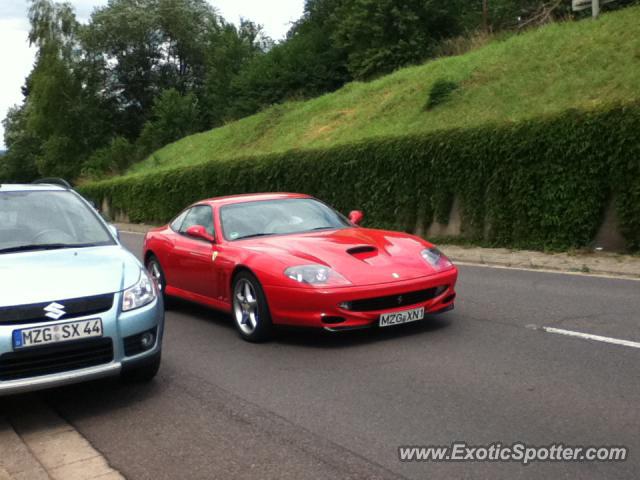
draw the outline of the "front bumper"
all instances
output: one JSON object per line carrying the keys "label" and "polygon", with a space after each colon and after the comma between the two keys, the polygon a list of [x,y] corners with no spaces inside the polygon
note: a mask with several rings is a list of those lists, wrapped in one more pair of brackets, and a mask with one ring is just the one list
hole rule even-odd
{"label": "front bumper", "polygon": [[[107,363],[55,373],[5,380],[0,379],[0,396],[32,391],[113,376],[117,376],[123,369],[134,367],[160,355],[164,328],[164,308],[161,298],[144,307],[128,312],[121,312],[121,294],[117,293],[114,298],[113,306],[109,311],[84,317],[48,322],[47,325],[90,319],[101,318],[103,326],[103,338],[111,339],[113,351],[112,360]],[[43,322],[34,324],[0,325],[0,367],[3,361],[3,354],[13,355],[12,332],[17,329],[44,326]],[[125,340],[148,330],[156,331],[155,344],[143,351],[128,355],[125,351]],[[76,343],[80,345],[81,341],[68,343]]]}
{"label": "front bumper", "polygon": [[[458,274],[458,269],[454,268],[435,275],[410,280],[367,286],[358,286],[327,288],[264,286],[272,319],[274,325],[321,328],[331,331],[350,330],[377,326],[380,314],[425,307],[425,313],[439,313],[453,309],[455,294],[455,285]],[[352,311],[339,307],[341,303],[357,300],[406,294],[410,292],[433,288],[447,285],[445,290],[434,298],[410,305],[371,311]]]}

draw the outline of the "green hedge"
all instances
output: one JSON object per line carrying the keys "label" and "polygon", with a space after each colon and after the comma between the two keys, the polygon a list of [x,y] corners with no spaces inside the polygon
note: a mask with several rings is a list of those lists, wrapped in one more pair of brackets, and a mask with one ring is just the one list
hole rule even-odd
{"label": "green hedge", "polygon": [[344,212],[357,208],[364,209],[368,226],[413,231],[418,223],[428,225],[434,218],[446,222],[454,196],[460,199],[464,237],[498,246],[555,250],[586,246],[593,240],[609,202],[615,200],[622,231],[632,250],[640,249],[640,104],[594,112],[570,111],[560,116],[515,124],[499,125],[466,130],[443,131],[421,136],[368,140],[360,143],[321,150],[294,151],[260,157],[208,162],[200,165],[139,176],[120,178],[81,186],[80,192],[98,202],[107,197],[112,209],[126,213],[133,222],[165,222],[188,204],[202,198],[247,192],[276,191],[304,192],[317,196]]}

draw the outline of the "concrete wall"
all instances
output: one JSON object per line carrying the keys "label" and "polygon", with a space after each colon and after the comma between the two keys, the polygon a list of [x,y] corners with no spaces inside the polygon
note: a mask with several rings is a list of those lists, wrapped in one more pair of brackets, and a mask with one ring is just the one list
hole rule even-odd
{"label": "concrete wall", "polygon": [[129,217],[126,212],[118,211],[112,211],[108,199],[104,198],[101,205],[100,210],[102,214],[112,222],[117,223],[130,223]]}
{"label": "concrete wall", "polygon": [[605,251],[614,251],[621,252],[627,250],[626,242],[619,229],[619,225],[616,210],[614,205],[614,201],[611,201],[606,211],[604,219],[593,243],[593,248],[601,248]]}
{"label": "concrete wall", "polygon": [[[618,219],[613,199],[607,209],[602,223],[597,234],[592,243],[591,247],[595,249],[601,249],[604,251],[619,252],[623,252],[627,250],[626,242],[620,231]],[[427,238],[448,237],[457,237],[461,235],[462,229],[462,223],[460,211],[460,203],[459,198],[455,197],[453,201],[448,223],[444,224],[433,221],[426,229],[421,219],[416,227],[416,234]],[[490,225],[485,225],[485,234],[488,234],[490,230]]]}

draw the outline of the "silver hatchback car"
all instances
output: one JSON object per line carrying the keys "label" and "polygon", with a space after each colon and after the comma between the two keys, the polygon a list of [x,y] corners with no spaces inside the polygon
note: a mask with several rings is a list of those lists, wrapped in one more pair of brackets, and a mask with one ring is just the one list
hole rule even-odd
{"label": "silver hatchback car", "polygon": [[120,374],[126,380],[148,381],[156,375],[160,364],[164,319],[164,308],[156,286],[139,261],[120,244],[116,230],[102,219],[91,205],[72,189],[50,184],[26,185],[6,185],[0,185],[0,395],[34,390]]}

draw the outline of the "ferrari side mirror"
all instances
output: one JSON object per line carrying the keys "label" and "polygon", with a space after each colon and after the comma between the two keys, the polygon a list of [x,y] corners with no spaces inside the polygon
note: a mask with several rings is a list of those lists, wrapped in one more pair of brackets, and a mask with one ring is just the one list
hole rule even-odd
{"label": "ferrari side mirror", "polygon": [[195,238],[204,240],[214,244],[215,239],[212,235],[208,233],[204,227],[200,225],[193,225],[187,229],[185,233],[189,236]]}
{"label": "ferrari side mirror", "polygon": [[362,222],[364,218],[364,216],[363,212],[358,210],[354,210],[349,213],[349,217],[348,217],[350,222],[356,225],[360,225]]}

